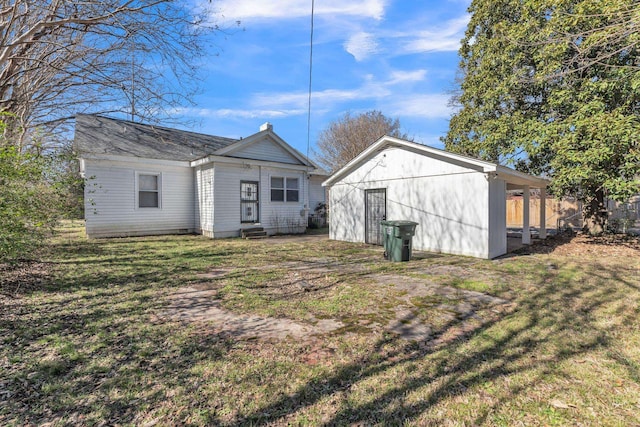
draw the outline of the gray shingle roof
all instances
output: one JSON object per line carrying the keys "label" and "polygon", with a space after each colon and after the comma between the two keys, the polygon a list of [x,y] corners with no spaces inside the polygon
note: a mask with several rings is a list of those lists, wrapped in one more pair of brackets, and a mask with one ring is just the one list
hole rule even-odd
{"label": "gray shingle roof", "polygon": [[166,160],[191,161],[203,157],[238,141],[237,139],[214,136],[174,129],[93,115],[77,114],[76,121],[74,143],[76,151],[80,154],[104,154]]}

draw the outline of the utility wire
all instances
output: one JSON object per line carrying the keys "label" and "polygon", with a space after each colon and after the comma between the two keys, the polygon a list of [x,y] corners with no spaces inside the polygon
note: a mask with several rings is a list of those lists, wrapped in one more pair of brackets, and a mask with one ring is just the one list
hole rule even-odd
{"label": "utility wire", "polygon": [[313,55],[313,46],[314,24],[314,6],[315,0],[311,0],[311,20],[310,43],[309,70],[308,102],[307,132],[307,152],[306,154],[307,160],[309,163],[310,141],[311,110],[312,84]]}

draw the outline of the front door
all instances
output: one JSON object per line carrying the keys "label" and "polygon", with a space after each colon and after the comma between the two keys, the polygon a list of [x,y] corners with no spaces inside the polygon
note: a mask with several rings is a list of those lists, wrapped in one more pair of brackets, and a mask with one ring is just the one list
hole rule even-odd
{"label": "front door", "polygon": [[252,181],[241,181],[241,198],[240,202],[241,206],[241,223],[259,223],[259,203],[258,182]]}
{"label": "front door", "polygon": [[383,243],[383,238],[380,225],[381,221],[386,219],[386,189],[373,189],[371,190],[365,190],[365,242],[369,244],[382,245]]}

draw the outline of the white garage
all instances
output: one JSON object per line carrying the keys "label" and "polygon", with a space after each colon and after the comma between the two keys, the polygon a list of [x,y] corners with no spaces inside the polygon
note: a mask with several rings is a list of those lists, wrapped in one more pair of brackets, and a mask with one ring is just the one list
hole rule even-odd
{"label": "white garage", "polygon": [[[528,200],[531,189],[539,189],[543,205],[548,181],[503,166],[392,137],[384,136],[331,176],[323,185],[329,188],[330,239],[382,245],[382,237],[379,224],[381,220],[411,220],[419,223],[413,241],[413,249],[488,258],[493,258],[507,253],[506,204],[506,191],[514,189],[523,189],[525,206],[522,243],[530,243]],[[543,226],[539,231],[540,238],[546,238],[546,231]],[[544,208],[540,213],[544,225]]]}

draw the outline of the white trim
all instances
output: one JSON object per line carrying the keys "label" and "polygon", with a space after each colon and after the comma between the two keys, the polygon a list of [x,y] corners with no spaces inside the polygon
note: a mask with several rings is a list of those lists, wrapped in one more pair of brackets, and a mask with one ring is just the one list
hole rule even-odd
{"label": "white trim", "polygon": [[522,240],[522,244],[527,245],[531,244],[530,216],[530,187],[526,185],[523,188],[523,223]]}
{"label": "white trim", "polygon": [[413,142],[385,135],[375,142],[322,183],[324,187],[331,186],[371,158],[378,152],[388,148],[399,148],[419,154],[441,159],[450,163],[455,162],[462,163],[464,166],[476,169],[480,172],[488,173],[492,172],[508,183],[524,185],[525,184],[537,187],[548,185],[548,181],[542,178],[537,177],[519,172],[509,168],[489,162],[454,153],[449,152]]}
{"label": "white trim", "polygon": [[[162,189],[163,179],[162,172],[141,170],[135,170],[134,199],[134,210],[148,211],[157,210],[162,210],[162,196],[163,192]],[[139,179],[140,175],[155,176],[157,177],[158,195],[158,207],[139,207]]]}
{"label": "white trim", "polygon": [[81,158],[79,158],[79,173],[81,178],[86,178],[85,167],[86,169],[85,160],[86,159]]}
{"label": "white trim", "polygon": [[81,161],[88,160],[102,160],[123,162],[154,165],[161,165],[185,167],[189,167],[191,166],[189,161],[179,161],[155,159],[140,157],[136,157],[112,155],[104,155],[89,153],[85,153],[79,158]]}
{"label": "white trim", "polygon": [[546,179],[527,174],[501,165],[497,165],[496,176],[504,180],[509,184],[514,185],[527,185],[536,188],[545,188],[549,185],[550,181]]}
{"label": "white trim", "polygon": [[[301,203],[300,196],[303,192],[302,186],[304,180],[304,176],[296,175],[297,176],[281,175],[276,174],[278,173],[269,174],[269,202],[276,204],[284,204]],[[288,180],[293,180],[295,179],[298,184],[298,188],[294,190],[298,192],[298,200],[288,200],[287,191],[294,191],[288,189],[287,184]],[[283,200],[273,200],[271,191],[275,189],[283,191]],[[283,179],[283,188],[276,188],[272,187],[272,179]]]}
{"label": "white trim", "polygon": [[303,165],[317,168],[316,165],[288,144],[281,138],[271,130],[267,129],[268,130],[261,131],[220,149],[214,152],[214,155],[227,155],[248,146],[263,140],[263,137],[268,137],[291,155]]}
{"label": "white trim", "polygon": [[223,163],[241,165],[249,165],[262,166],[283,169],[288,169],[298,171],[306,171],[313,170],[311,166],[299,165],[284,163],[270,161],[236,158],[227,157],[215,155],[211,155],[206,157],[192,161],[190,166],[194,167],[212,163]]}

